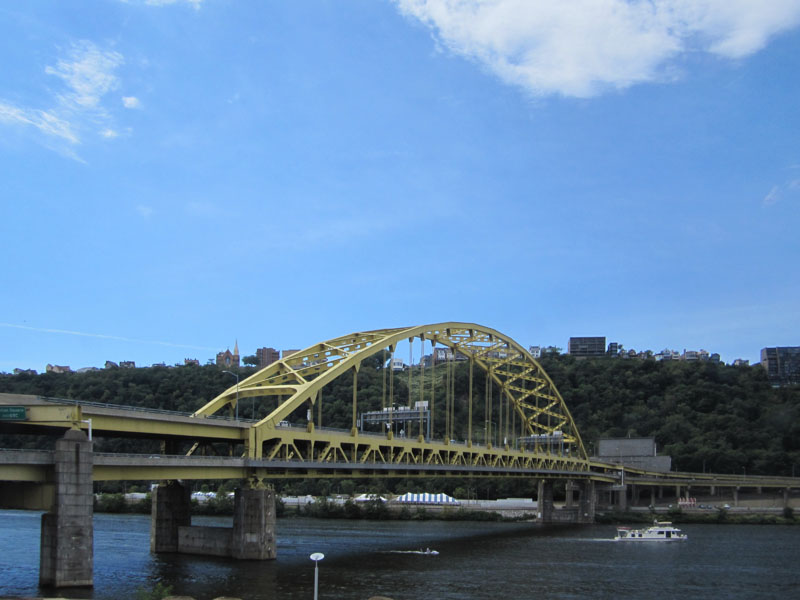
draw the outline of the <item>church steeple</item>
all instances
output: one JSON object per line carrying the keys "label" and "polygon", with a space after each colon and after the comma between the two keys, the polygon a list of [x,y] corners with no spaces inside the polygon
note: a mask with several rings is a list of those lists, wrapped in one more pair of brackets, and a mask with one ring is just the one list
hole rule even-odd
{"label": "church steeple", "polygon": [[238,342],[238,338],[235,342],[234,352],[233,350],[234,357],[235,356],[239,356]]}

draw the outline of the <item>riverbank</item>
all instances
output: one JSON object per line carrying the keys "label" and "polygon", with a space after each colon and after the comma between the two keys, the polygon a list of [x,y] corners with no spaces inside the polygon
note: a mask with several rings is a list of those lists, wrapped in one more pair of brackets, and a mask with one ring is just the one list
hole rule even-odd
{"label": "riverbank", "polygon": [[616,524],[651,523],[655,520],[668,520],[675,523],[684,524],[780,525],[800,525],[800,521],[791,510],[778,513],[771,511],[736,511],[724,509],[714,509],[715,510],[685,512],[681,511],[617,511],[597,512],[595,519],[596,524]]}

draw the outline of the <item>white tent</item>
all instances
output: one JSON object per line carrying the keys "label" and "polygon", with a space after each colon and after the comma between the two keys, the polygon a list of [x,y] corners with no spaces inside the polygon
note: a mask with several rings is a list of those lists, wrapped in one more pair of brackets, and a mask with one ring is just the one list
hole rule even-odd
{"label": "white tent", "polygon": [[388,500],[383,497],[376,494],[367,494],[365,493],[355,497],[354,500],[356,502],[365,502],[377,500],[381,502],[385,502]]}
{"label": "white tent", "polygon": [[454,506],[460,505],[460,502],[446,494],[441,493],[437,494],[423,493],[410,493],[410,492],[396,498],[395,502],[406,504],[437,505]]}

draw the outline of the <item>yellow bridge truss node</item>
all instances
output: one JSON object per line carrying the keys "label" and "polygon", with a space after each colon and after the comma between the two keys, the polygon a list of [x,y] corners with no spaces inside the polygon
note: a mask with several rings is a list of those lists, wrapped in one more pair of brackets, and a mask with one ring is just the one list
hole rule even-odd
{"label": "yellow bridge truss node", "polygon": [[[270,365],[226,390],[197,411],[195,417],[208,416],[224,410],[233,411],[240,399],[278,396],[287,398],[265,417],[250,427],[245,445],[247,457],[319,463],[334,462],[355,465],[368,463],[540,469],[572,472],[590,470],[588,458],[581,438],[564,400],[543,368],[519,343],[497,331],[477,324],[450,322],[436,324],[353,333],[308,347]],[[440,441],[425,439],[421,432],[418,438],[394,438],[391,429],[384,434],[366,434],[357,430],[357,376],[363,360],[380,353],[393,357],[399,342],[414,344],[418,339],[432,347],[447,347],[449,358],[469,361],[469,413],[468,440],[458,445],[447,435]],[[350,434],[315,428],[312,418],[305,429],[283,426],[285,419],[301,406],[312,408],[321,398],[323,387],[347,373],[353,376],[353,422]],[[506,432],[525,441],[519,448],[511,449],[507,439],[494,449],[490,441],[482,445],[472,444],[473,367],[485,371],[487,384],[498,389],[501,401],[506,400]],[[516,429],[511,433],[508,427],[513,417]],[[424,368],[420,388],[424,391]]]}

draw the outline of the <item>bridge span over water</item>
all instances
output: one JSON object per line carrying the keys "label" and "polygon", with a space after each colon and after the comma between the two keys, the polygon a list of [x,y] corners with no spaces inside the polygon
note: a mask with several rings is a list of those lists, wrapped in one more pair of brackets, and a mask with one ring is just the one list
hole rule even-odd
{"label": "bridge span over water", "polygon": [[[0,394],[0,433],[65,435],[52,451],[0,450],[0,506],[47,509],[43,522],[42,582],[63,585],[91,585],[91,575],[66,559],[71,539],[86,539],[86,527],[90,533],[92,481],[128,480],[174,482],[161,485],[154,494],[152,550],[224,554],[240,558],[274,558],[274,498],[267,482],[275,478],[521,477],[539,480],[538,510],[544,522],[556,518],[552,498],[552,481],[567,480],[567,518],[577,522],[593,522],[597,489],[616,495],[618,505],[624,505],[629,486],[672,487],[678,497],[690,487],[772,487],[786,490],[799,486],[793,478],[762,478],[715,474],[649,473],[591,459],[564,400],[540,364],[518,342],[495,330],[474,324],[455,322],[354,333],[310,346],[239,381],[191,415],[61,399]],[[233,533],[221,540],[188,526],[188,491],[174,481],[240,479],[244,482],[238,497]],[[359,393],[359,373],[374,364],[392,365],[399,346],[441,358],[435,369],[421,365],[402,371],[382,368],[381,408],[368,409]],[[353,390],[349,429],[332,429],[322,422],[326,386],[340,378],[348,378]],[[141,438],[161,441],[162,452],[143,454],[92,453],[91,436]],[[466,400],[455,401],[455,364],[467,363],[468,385]],[[240,404],[246,400],[261,407],[259,420],[238,419]],[[395,381],[405,377],[407,396],[399,399]],[[459,422],[467,421],[466,429],[457,432],[456,411]]]}

